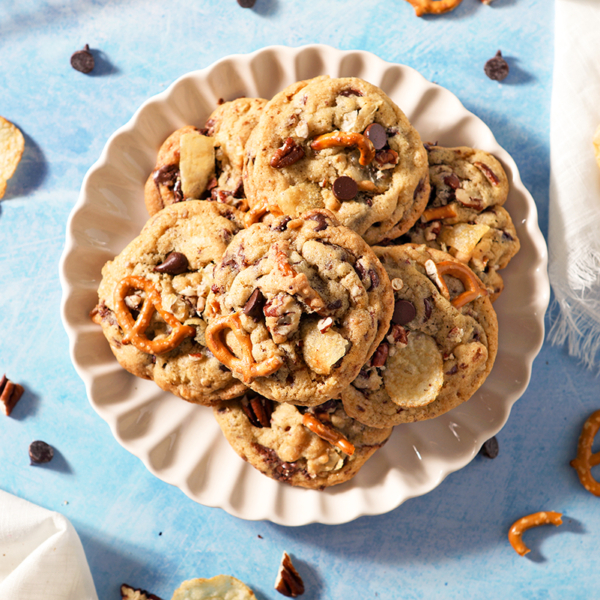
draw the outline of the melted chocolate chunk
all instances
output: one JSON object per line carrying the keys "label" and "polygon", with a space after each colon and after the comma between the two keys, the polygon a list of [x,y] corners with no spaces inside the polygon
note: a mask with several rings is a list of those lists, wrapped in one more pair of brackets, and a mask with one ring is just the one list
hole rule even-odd
{"label": "melted chocolate chunk", "polygon": [[453,189],[456,190],[460,187],[460,180],[456,174],[454,173],[449,174],[451,175],[445,176],[443,180],[445,184],[449,186]]}
{"label": "melted chocolate chunk", "polygon": [[318,224],[314,231],[316,232],[321,231],[327,229],[329,224],[327,218],[324,214],[320,212],[315,213],[310,215],[308,219],[316,221]]}
{"label": "melted chocolate chunk", "polygon": [[166,165],[154,171],[153,176],[154,181],[156,185],[164,185],[171,188],[174,186],[179,175],[179,168],[178,164],[173,164],[169,165]]}
{"label": "melted chocolate chunk", "polygon": [[95,61],[93,56],[90,51],[88,43],[86,44],[83,49],[75,52],[71,57],[70,62],[72,67],[76,70],[85,74],[90,73],[94,69],[95,65]]}
{"label": "melted chocolate chunk", "polygon": [[497,81],[502,81],[509,75],[509,66],[503,57],[500,50],[498,50],[495,56],[486,62],[484,68],[485,74],[491,79]]}
{"label": "melted chocolate chunk", "polygon": [[392,318],[392,322],[398,325],[405,325],[411,322],[415,318],[416,314],[416,309],[413,303],[407,300],[398,299],[395,303],[394,310]]}
{"label": "melted chocolate chunk", "polygon": [[189,267],[189,263],[187,258],[184,254],[177,252],[170,252],[167,256],[165,260],[162,264],[155,266],[154,271],[161,273],[166,273],[172,275],[176,275],[181,274],[187,271]]}
{"label": "melted chocolate chunk", "polygon": [[31,464],[42,464],[50,462],[53,458],[54,454],[54,450],[50,445],[45,442],[41,441],[35,441],[30,444],[29,449],[29,453]]}
{"label": "melted chocolate chunk", "polygon": [[359,90],[352,88],[348,88],[344,90],[343,90],[338,94],[341,96],[348,97],[353,96],[357,96],[362,97],[364,94]]}
{"label": "melted chocolate chunk", "polygon": [[434,305],[434,302],[432,297],[428,297],[424,299],[424,305],[425,319],[427,322],[431,316]]}
{"label": "melted chocolate chunk", "polygon": [[334,182],[332,188],[333,193],[336,198],[341,201],[348,201],[354,199],[358,193],[358,186],[355,180],[347,176],[340,176]]}
{"label": "melted chocolate chunk", "polygon": [[387,142],[387,135],[386,131],[384,127],[377,123],[372,123],[365,129],[364,134],[373,144],[376,150],[380,150],[383,149]]}

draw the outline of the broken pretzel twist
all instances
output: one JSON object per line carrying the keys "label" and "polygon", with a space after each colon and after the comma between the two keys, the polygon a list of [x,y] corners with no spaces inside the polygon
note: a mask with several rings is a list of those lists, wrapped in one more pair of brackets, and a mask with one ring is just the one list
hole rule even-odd
{"label": "broken pretzel twist", "polygon": [[463,1],[461,0],[406,0],[414,7],[416,16],[420,17],[426,14],[441,14],[452,11],[455,8]]}
{"label": "broken pretzel twist", "polygon": [[562,524],[561,513],[549,511],[544,511],[525,516],[514,523],[510,529],[508,535],[509,542],[513,548],[519,555],[523,556],[531,551],[525,544],[522,539],[522,534],[527,530],[531,528],[546,524],[553,524],[557,526]]}
{"label": "broken pretzel twist", "polygon": [[[267,376],[276,372],[284,364],[280,357],[272,357],[257,364],[252,353],[252,342],[249,334],[243,330],[240,318],[240,311],[232,314],[219,317],[209,324],[205,332],[206,346],[218,360],[234,372],[240,374],[244,383],[249,384],[254,378]],[[229,328],[234,334],[240,346],[242,358],[236,357],[227,346],[222,337],[222,332]]]}
{"label": "broken pretzel twist", "polygon": [[307,427],[309,430],[338,448],[350,456],[354,454],[355,450],[354,445],[338,432],[322,422],[314,416],[307,412],[303,416],[303,425]]}
{"label": "broken pretzel twist", "polygon": [[[141,351],[150,354],[161,354],[174,349],[186,338],[196,334],[196,328],[182,325],[173,314],[163,309],[160,295],[152,282],[144,278],[136,276],[127,276],[118,283],[114,292],[115,315],[120,326],[124,333],[122,344],[131,344]],[[156,310],[164,320],[173,329],[167,337],[151,340],[146,337],[145,333]],[[127,296],[132,289],[142,290],[147,294],[137,319],[134,320],[125,302]]]}
{"label": "broken pretzel twist", "polygon": [[591,473],[591,468],[600,464],[600,452],[592,454],[592,446],[594,438],[600,428],[600,409],[591,414],[584,424],[579,438],[576,458],[570,462],[571,466],[576,469],[580,481],[586,490],[596,496],[600,496],[600,483],[594,479]]}
{"label": "broken pretzel twist", "polygon": [[459,279],[465,288],[465,291],[452,300],[451,303],[455,308],[459,308],[481,296],[487,296],[488,293],[486,289],[482,287],[478,279],[472,271],[465,265],[461,263],[452,261],[443,261],[436,264],[436,268],[440,277],[440,282],[444,287],[441,292],[449,296],[448,289],[442,277],[447,274]]}
{"label": "broken pretzel twist", "polygon": [[356,146],[360,152],[360,157],[359,161],[360,165],[365,166],[371,163],[375,157],[376,151],[372,142],[365,136],[359,133],[334,131],[329,133],[318,136],[311,143],[311,148],[317,151],[334,147],[345,147]]}

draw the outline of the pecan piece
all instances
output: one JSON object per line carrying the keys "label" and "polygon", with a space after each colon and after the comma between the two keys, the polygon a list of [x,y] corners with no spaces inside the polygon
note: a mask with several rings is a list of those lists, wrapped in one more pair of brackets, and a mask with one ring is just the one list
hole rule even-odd
{"label": "pecan piece", "polygon": [[25,389],[19,384],[12,383],[4,374],[0,380],[0,401],[3,405],[3,409],[6,416],[10,416],[13,409],[21,397]]}
{"label": "pecan piece", "polygon": [[281,168],[288,167],[294,164],[304,157],[305,153],[302,147],[300,146],[291,138],[287,138],[283,146],[277,150],[271,159],[270,163],[271,167],[279,169]]}
{"label": "pecan piece", "polygon": [[481,162],[474,162],[473,164],[479,169],[480,169],[493,186],[496,186],[500,183],[498,178],[489,166]]}
{"label": "pecan piece", "polygon": [[371,362],[372,366],[376,367],[380,367],[384,366],[387,360],[389,352],[389,344],[385,343],[381,343],[373,355]]}
{"label": "pecan piece", "polygon": [[303,594],[305,590],[304,582],[294,566],[289,555],[284,550],[282,559],[275,584],[275,588],[278,592],[287,597],[296,597]]}
{"label": "pecan piece", "polygon": [[269,428],[271,425],[271,416],[274,408],[272,401],[261,396],[257,396],[248,400],[247,396],[241,399],[241,407],[244,413],[254,427],[261,428]]}
{"label": "pecan piece", "polygon": [[387,150],[380,150],[376,152],[374,159],[379,169],[391,168],[398,163],[398,153],[393,150],[389,149]]}

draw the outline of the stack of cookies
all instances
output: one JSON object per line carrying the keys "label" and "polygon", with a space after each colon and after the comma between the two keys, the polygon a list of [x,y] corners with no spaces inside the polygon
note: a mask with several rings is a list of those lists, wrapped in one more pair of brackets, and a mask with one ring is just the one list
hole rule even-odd
{"label": "stack of cookies", "polygon": [[425,145],[402,111],[378,88],[360,79],[320,77],[294,84],[270,100],[242,98],[219,105],[202,129],[187,125],[165,140],[145,187],[145,202],[151,217],[137,238],[105,266],[93,320],[100,325],[119,363],[134,375],[155,381],[162,388],[190,402],[210,406],[228,441],[239,455],[269,477],[298,486],[319,489],[349,480],[387,439],[396,425],[436,417],[470,398],[491,371],[497,350],[497,320],[492,304],[504,288],[499,272],[520,248],[515,229],[503,205],[508,195],[508,180],[498,160],[481,150]]}

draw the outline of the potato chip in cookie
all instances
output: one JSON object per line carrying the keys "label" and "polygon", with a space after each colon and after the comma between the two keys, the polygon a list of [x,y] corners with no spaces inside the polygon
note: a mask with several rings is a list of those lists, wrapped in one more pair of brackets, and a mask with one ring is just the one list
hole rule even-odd
{"label": "potato chip in cookie", "polygon": [[209,199],[229,204],[241,210],[247,209],[242,177],[243,159],[246,141],[257,122],[266,101],[262,99],[241,98],[222,104],[210,115],[203,130],[189,125],[178,129],[165,140],[158,153],[157,162],[145,185],[145,201],[148,212],[152,215],[168,205],[188,199]]}
{"label": "potato chip in cookie", "polygon": [[116,258],[104,266],[98,293],[99,301],[92,313],[93,321],[101,325],[113,353],[121,365],[136,376],[153,380],[163,389],[171,392],[190,402],[208,405],[240,395],[247,388],[206,349],[205,336],[206,322],[205,317],[206,301],[210,290],[214,265],[221,259],[230,241],[241,228],[241,214],[226,204],[196,200],[168,206],[150,219],[141,232]]}
{"label": "potato chip in cookie", "polygon": [[173,594],[172,600],[256,600],[256,596],[252,590],[242,582],[234,577],[227,575],[218,575],[209,579],[199,578],[186,581],[181,584]]}
{"label": "potato chip in cookie", "polygon": [[381,340],[388,328],[393,308],[393,297],[388,277],[373,251],[359,235],[338,223],[331,212],[316,208],[295,219],[285,216],[273,220],[271,224],[257,223],[237,234],[214,271],[214,282],[207,303],[209,307],[206,343],[211,352],[241,380],[258,393],[273,400],[309,406],[319,404],[337,395],[350,383]]}
{"label": "potato chip in cookie", "polygon": [[497,271],[506,267],[520,247],[515,227],[508,212],[502,207],[508,196],[508,179],[498,159],[483,151],[465,147],[447,148],[436,146],[427,146],[428,150],[431,194],[427,207],[419,220],[399,241],[427,245],[447,252],[470,267],[484,283],[493,302],[503,289],[503,281]]}
{"label": "potato chip in cookie", "polygon": [[394,310],[391,326],[384,340],[350,386],[342,392],[341,398],[348,415],[371,427],[385,427],[437,417],[469,399],[484,381],[491,370],[496,356],[498,329],[496,316],[486,291],[481,282],[467,266],[444,252],[421,245],[408,245],[373,248],[390,277],[394,294]]}
{"label": "potato chip in cookie", "polygon": [[0,199],[4,196],[7,186],[7,182],[13,175],[21,159],[25,145],[24,138],[20,130],[13,124],[0,116]]}
{"label": "potato chip in cookie", "polygon": [[250,393],[242,398],[221,403],[213,408],[214,415],[228,441],[236,452],[262,473],[276,480],[296,486],[321,490],[327,487],[345,482],[352,478],[379,447],[383,445],[391,433],[391,428],[381,429],[369,427],[348,416],[339,400],[330,400],[321,405],[309,408],[274,402],[255,394]]}
{"label": "potato chip in cookie", "polygon": [[298,217],[308,209],[325,208],[333,212],[341,224],[357,232],[370,244],[401,235],[413,225],[426,205],[429,189],[426,152],[419,136],[404,114],[381,89],[359,78],[331,78],[324,76],[293,84],[275,96],[267,105],[246,146],[244,183],[249,203],[254,210],[268,209],[272,213]]}

